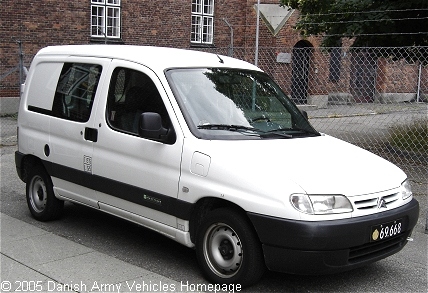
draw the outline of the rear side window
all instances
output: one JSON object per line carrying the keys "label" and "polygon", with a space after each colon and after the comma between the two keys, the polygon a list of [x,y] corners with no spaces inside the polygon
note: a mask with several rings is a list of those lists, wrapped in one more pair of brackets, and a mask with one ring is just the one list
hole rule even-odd
{"label": "rear side window", "polygon": [[90,115],[100,77],[102,69],[101,65],[77,63],[65,63],[62,69],[56,89],[52,109],[52,115],[56,117],[79,122],[88,122]]}
{"label": "rear side window", "polygon": [[61,71],[64,64],[59,62],[40,62],[35,65],[34,75],[33,73],[29,78],[31,79],[26,80],[26,88],[28,85],[28,93],[27,97],[28,109],[35,112],[51,115],[52,106],[56,88]]}

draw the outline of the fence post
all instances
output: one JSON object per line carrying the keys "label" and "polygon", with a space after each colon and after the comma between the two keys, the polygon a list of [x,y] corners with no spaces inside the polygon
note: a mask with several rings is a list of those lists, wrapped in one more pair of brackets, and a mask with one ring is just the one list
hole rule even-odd
{"label": "fence post", "polygon": [[259,27],[260,9],[260,0],[258,0],[257,5],[257,12],[256,29],[256,36],[255,53],[255,60],[254,65],[257,66],[258,66],[259,41]]}
{"label": "fence post", "polygon": [[24,57],[24,53],[22,53],[22,43],[19,39],[17,42],[18,43],[19,51],[19,86],[21,86],[22,82],[22,76],[23,72],[22,68],[24,65]]}
{"label": "fence post", "polygon": [[22,44],[21,40],[18,40],[17,43],[18,43],[19,53],[19,85],[18,83],[19,91],[19,96],[21,99],[22,91],[22,85],[24,82],[24,53],[22,50]]}
{"label": "fence post", "polygon": [[231,37],[230,43],[230,47],[229,49],[228,56],[233,57],[233,49],[234,51],[233,39],[234,37],[233,28],[227,20],[226,18],[223,18],[223,20],[227,25],[230,29],[230,39]]}
{"label": "fence post", "polygon": [[422,68],[422,64],[423,63],[419,62],[419,67],[418,78],[417,93],[417,97],[416,102],[419,103],[420,101],[421,85],[421,78]]}

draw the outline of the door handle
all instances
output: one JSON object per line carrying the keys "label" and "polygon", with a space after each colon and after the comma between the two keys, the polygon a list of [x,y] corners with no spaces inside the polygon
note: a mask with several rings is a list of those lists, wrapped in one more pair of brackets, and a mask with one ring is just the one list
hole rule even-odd
{"label": "door handle", "polygon": [[97,142],[98,134],[98,130],[94,128],[85,127],[85,132],[84,136],[85,140],[91,141],[93,142]]}

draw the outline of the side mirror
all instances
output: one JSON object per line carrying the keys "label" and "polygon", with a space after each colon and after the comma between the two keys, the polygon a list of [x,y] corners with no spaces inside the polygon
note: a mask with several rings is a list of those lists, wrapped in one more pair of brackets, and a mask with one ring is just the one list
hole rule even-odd
{"label": "side mirror", "polygon": [[303,110],[301,111],[306,120],[310,119],[308,118],[308,114],[307,111]]}
{"label": "side mirror", "polygon": [[138,134],[142,137],[159,141],[163,141],[167,138],[168,130],[162,126],[162,121],[161,117],[158,113],[150,112],[145,112],[140,115],[139,121]]}

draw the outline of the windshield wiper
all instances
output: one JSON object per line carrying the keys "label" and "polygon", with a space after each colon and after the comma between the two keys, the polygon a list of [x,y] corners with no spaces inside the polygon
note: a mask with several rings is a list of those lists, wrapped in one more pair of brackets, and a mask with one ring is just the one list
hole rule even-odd
{"label": "windshield wiper", "polygon": [[251,136],[255,136],[260,137],[260,133],[259,135],[260,130],[256,128],[239,125],[219,124],[203,124],[205,125],[201,125],[197,126],[198,129],[217,130],[225,130],[230,131],[237,132],[244,135]]}
{"label": "windshield wiper", "polygon": [[293,138],[293,135],[282,132],[284,131],[278,130],[270,130],[272,131],[263,132],[262,135],[263,137],[270,136],[274,135],[283,137],[288,138]]}
{"label": "windshield wiper", "polygon": [[280,136],[286,138],[293,138],[295,135],[285,132],[290,131],[296,131],[308,134],[315,135],[319,134],[312,132],[308,130],[297,128],[281,128],[268,131],[263,131],[257,128],[240,125],[226,124],[205,124],[197,126],[198,129],[217,130],[222,130],[233,131],[249,134],[250,132],[257,135],[261,137]]}
{"label": "windshield wiper", "polygon": [[[268,132],[271,133],[282,132],[291,131],[295,131],[307,134],[314,135],[318,136],[320,134],[315,131],[313,131],[301,128],[296,127],[294,128],[283,128],[275,129]],[[291,136],[293,136],[292,134]]]}
{"label": "windshield wiper", "polygon": [[197,126],[198,129],[202,129],[219,130],[226,130],[233,131],[244,130],[253,131],[257,131],[259,130],[253,127],[249,127],[240,125],[220,124],[203,124],[205,125],[201,125]]}
{"label": "windshield wiper", "polygon": [[204,124],[202,125],[198,125],[198,129],[204,129],[223,130],[228,130],[232,131],[237,130],[247,130],[256,131],[257,129],[253,127],[244,126],[242,125],[224,124]]}

